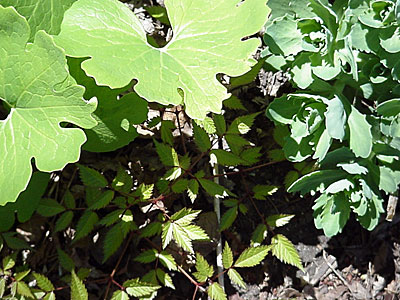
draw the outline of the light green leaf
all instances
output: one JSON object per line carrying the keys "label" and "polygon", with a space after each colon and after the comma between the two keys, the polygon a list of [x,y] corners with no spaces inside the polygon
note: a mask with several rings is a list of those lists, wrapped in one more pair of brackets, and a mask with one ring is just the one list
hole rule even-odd
{"label": "light green leaf", "polygon": [[51,292],[47,294],[43,299],[44,300],[56,300],[56,298],[54,292]]}
{"label": "light green leaf", "polygon": [[31,291],[29,287],[26,283],[22,281],[18,281],[17,284],[17,293],[22,296],[30,298],[35,298]]}
{"label": "light green leaf", "polygon": [[66,0],[61,2],[53,0],[2,0],[0,3],[3,7],[13,6],[18,12],[20,14],[26,18],[30,27],[31,31],[30,41],[32,41],[35,35],[39,30],[43,30],[51,35],[55,35],[59,33],[62,20],[65,12],[76,0]]}
{"label": "light green leaf", "polygon": [[162,248],[165,249],[172,240],[173,236],[173,225],[171,222],[167,222],[167,223],[162,224],[162,232],[161,236],[162,240]]}
{"label": "light green leaf", "polygon": [[[235,77],[247,72],[255,63],[251,56],[260,44],[259,40],[251,38],[245,41],[240,40],[259,31],[265,22],[268,15],[269,9],[264,2],[243,2],[239,5],[232,1],[217,2],[210,0],[205,1],[171,0],[165,2],[174,35],[171,41],[163,48],[154,48],[147,43],[145,32],[136,16],[125,5],[115,0],[82,0],[75,3],[65,15],[60,34],[57,38],[57,43],[64,48],[70,57],[91,57],[81,65],[85,72],[94,77],[100,85],[107,85],[113,88],[126,86],[133,78],[138,80],[134,90],[143,98],[163,104],[180,104],[183,98],[188,115],[195,119],[203,119],[209,111],[220,113],[222,100],[229,98],[226,90],[216,79],[216,73],[224,73]],[[121,58],[121,52],[130,51],[129,57]],[[228,16],[221,18],[227,11],[231,12]],[[216,21],[219,25],[218,29],[213,25]],[[227,56],[227,48],[231,49]],[[119,70],[114,72],[109,70]]]}
{"label": "light green leaf", "polygon": [[72,220],[74,215],[72,211],[66,211],[68,212],[64,212],[57,220],[55,226],[55,232],[59,232],[62,231],[67,228],[70,224]]}
{"label": "light green leaf", "polygon": [[288,192],[299,192],[303,195],[311,191],[324,190],[328,186],[334,182],[341,179],[345,178],[348,174],[343,171],[339,170],[320,170],[308,174],[295,181],[288,189]]}
{"label": "light green leaf", "polygon": [[174,270],[173,271],[177,270],[177,266],[175,260],[173,256],[165,251],[161,251],[163,252],[158,253],[158,255],[157,255],[160,260],[161,263],[170,270]]}
{"label": "light green leaf", "polygon": [[65,209],[65,208],[56,201],[57,200],[46,198],[42,198],[39,203],[39,205],[37,209],[37,213],[45,217],[50,217],[58,214],[66,210]]}
{"label": "light green leaf", "polygon": [[6,281],[4,277],[3,276],[0,280],[0,297],[2,298],[4,294],[5,291]]}
{"label": "light green leaf", "polygon": [[245,282],[244,281],[241,275],[234,269],[229,269],[227,273],[228,276],[232,282],[242,287],[242,288],[246,288]]}
{"label": "light green leaf", "polygon": [[111,298],[111,300],[129,300],[129,296],[126,292],[121,290],[118,290],[114,292]]}
{"label": "light green leaf", "polygon": [[266,220],[267,224],[272,227],[280,227],[285,225],[289,223],[290,221],[294,216],[295,215],[285,214],[279,214],[277,215],[272,215],[267,217]]}
{"label": "light green leaf", "polygon": [[280,52],[273,54],[283,54],[284,56],[295,55],[302,51],[302,35],[301,31],[297,27],[297,22],[294,18],[287,16],[274,20],[270,25],[268,25],[265,30],[265,34],[271,37],[280,51]]}
{"label": "light green leaf", "polygon": [[366,115],[362,114],[352,105],[352,109],[348,119],[348,123],[350,131],[350,148],[357,157],[367,158],[370,154],[372,149],[372,135],[371,130],[372,126],[368,122],[366,119]]}
{"label": "light green leaf", "polygon": [[71,300],[88,300],[88,293],[84,284],[81,279],[77,276],[74,270],[72,270],[71,275]]}
{"label": "light green leaf", "polygon": [[325,114],[325,118],[326,128],[328,132],[330,137],[337,139],[342,140],[345,134],[346,113],[342,101],[337,97],[333,97],[335,98],[325,101],[325,104],[327,104],[327,110]]}
{"label": "light green leaf", "polygon": [[99,102],[96,110],[93,115],[98,124],[93,128],[85,131],[89,140],[82,146],[86,150],[94,152],[106,152],[115,150],[126,145],[135,139],[139,135],[133,125],[138,124],[147,119],[147,102],[134,93],[127,94],[119,98],[119,94],[127,90],[129,86],[118,89],[111,89],[105,86],[98,86],[92,77],[88,77],[81,68],[82,59],[78,59],[68,58],[68,64],[70,73],[78,83],[86,88],[84,99],[90,99],[95,96]]}
{"label": "light green leaf", "polygon": [[197,125],[196,122],[193,122],[193,128],[194,140],[197,146],[201,152],[205,152],[209,150],[211,147],[211,143],[209,135],[207,134],[205,130]]}
{"label": "light green leaf", "polygon": [[210,239],[209,237],[204,230],[200,227],[196,225],[187,225],[181,228],[187,233],[188,237],[192,240],[196,240],[209,241]]}
{"label": "light green leaf", "polygon": [[50,292],[54,290],[54,286],[49,279],[45,276],[41,274],[34,272],[33,271],[33,276],[35,277],[37,284],[42,290],[46,292]]}
{"label": "light green leaf", "polygon": [[259,246],[257,247],[251,247],[244,250],[236,261],[234,265],[234,267],[252,267],[258,264],[263,260],[270,250],[270,246]]}
{"label": "light green leaf", "polygon": [[126,291],[130,296],[137,297],[145,296],[149,295],[158,290],[161,286],[145,282],[141,282],[138,278],[130,280],[126,281],[125,281],[123,285],[126,289]]}
{"label": "light green leaf", "polygon": [[86,236],[93,230],[95,225],[98,221],[98,215],[95,213],[91,211],[85,211],[85,212],[78,221],[76,229],[76,233],[73,240],[75,242],[82,238]]}
{"label": "light green leaf", "polygon": [[225,245],[223,250],[222,257],[223,266],[225,269],[229,269],[232,266],[233,262],[233,255],[232,251],[227,242],[225,242]]}
{"label": "light green leaf", "polygon": [[175,287],[172,280],[171,276],[163,271],[162,269],[157,268],[156,273],[156,275],[159,281],[166,287],[167,287],[171,288],[175,290]]}
{"label": "light green leaf", "polygon": [[15,255],[8,255],[2,259],[2,266],[3,270],[8,270],[12,269],[15,265]]}
{"label": "light green leaf", "polygon": [[212,134],[216,133],[216,128],[213,119],[208,116],[201,120],[196,120],[195,118],[195,121],[200,127],[204,129],[207,134]]}
{"label": "light green leaf", "polygon": [[227,300],[227,297],[224,291],[220,285],[217,283],[215,282],[209,286],[207,290],[207,292],[209,296],[212,300]]}
{"label": "light green leaf", "polygon": [[354,188],[354,186],[353,182],[345,178],[343,179],[341,179],[329,185],[325,191],[325,193],[330,194],[334,194],[345,190],[349,191]]}
{"label": "light green leaf", "polygon": [[293,244],[284,236],[280,234],[274,235],[271,240],[272,254],[278,258],[280,260],[284,262],[295,266],[302,270],[303,270],[303,267],[301,263],[301,260],[297,251]]}
{"label": "light green leaf", "polygon": [[317,145],[315,149],[315,152],[312,158],[314,159],[318,159],[320,161],[324,159],[332,143],[332,140],[330,135],[327,129],[325,129],[321,135],[318,141]]}
{"label": "light green leaf", "polygon": [[210,266],[203,256],[200,254],[196,252],[196,265],[195,265],[197,272],[192,273],[199,282],[204,282],[214,274],[214,270],[213,266]]}
{"label": "light green leaf", "polygon": [[87,103],[82,100],[83,88],[76,85],[72,77],[67,73],[65,55],[61,49],[55,46],[51,37],[42,31],[37,33],[34,44],[27,43],[30,34],[29,25],[12,7],[4,8],[0,6],[0,52],[2,53],[0,63],[0,98],[10,108],[10,112],[6,119],[0,121],[0,173],[8,175],[0,177],[0,205],[15,201],[20,192],[26,188],[32,173],[31,161],[34,157],[36,167],[41,171],[50,172],[61,169],[68,163],[78,161],[81,145],[87,140],[82,129],[61,127],[60,122],[72,123],[83,128],[91,128],[97,124],[91,116],[96,107],[96,100]]}
{"label": "light green leaf", "polygon": [[184,250],[191,253],[195,253],[194,252],[192,244],[192,240],[185,229],[184,230],[185,227],[179,225],[174,223],[171,224],[172,230],[173,238],[176,243]]}

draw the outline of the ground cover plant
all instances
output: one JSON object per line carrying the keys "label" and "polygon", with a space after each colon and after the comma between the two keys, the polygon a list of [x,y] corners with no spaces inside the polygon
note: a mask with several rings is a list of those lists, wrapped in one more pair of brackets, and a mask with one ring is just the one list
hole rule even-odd
{"label": "ground cover plant", "polygon": [[[186,298],[227,299],[226,285],[246,288],[246,281],[241,274],[245,268],[265,266],[268,253],[281,261],[303,270],[301,259],[294,245],[281,231],[296,216],[284,212],[261,209],[281,189],[315,196],[314,215],[315,226],[329,236],[341,233],[352,212],[365,229],[372,230],[378,225],[387,197],[396,195],[400,181],[400,156],[399,45],[400,1],[339,0],[332,3],[324,0],[290,1],[285,6],[279,1],[224,0],[220,1],[165,0],[160,3],[145,2],[145,15],[161,28],[155,35],[132,10],[138,2],[125,3],[115,0],[73,0],[57,3],[47,0],[0,0],[0,212],[0,298],[5,299],[153,299],[167,295]],[[268,102],[268,98],[240,99],[240,92],[253,85],[261,68],[286,72],[292,91]],[[255,172],[286,161],[294,162],[295,169],[281,176],[283,184],[257,177]],[[248,219],[253,220],[243,238],[236,231],[239,223]],[[190,290],[183,290],[178,283],[182,278],[190,284]],[[269,118],[277,126],[267,127]]]}

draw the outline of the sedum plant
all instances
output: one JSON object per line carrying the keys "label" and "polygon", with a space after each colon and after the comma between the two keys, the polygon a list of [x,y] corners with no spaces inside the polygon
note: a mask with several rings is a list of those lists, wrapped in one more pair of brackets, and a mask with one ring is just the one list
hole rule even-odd
{"label": "sedum plant", "polygon": [[319,194],[313,207],[316,227],[323,229],[326,235],[331,236],[340,233],[353,212],[362,226],[371,231],[378,223],[386,195],[396,194],[400,180],[400,119],[398,46],[399,14],[399,5],[397,1],[335,1],[332,5],[323,0],[299,1],[286,10],[275,8],[282,4],[278,1],[271,0],[269,4],[273,12],[266,25],[264,39],[268,46],[264,53],[267,63],[273,68],[283,70],[290,74],[293,85],[300,89],[296,92],[276,99],[268,107],[267,116],[276,123],[289,126],[290,133],[286,138],[283,148],[286,157],[291,161],[300,162],[310,158],[316,160],[316,170],[304,176],[292,184],[288,191],[294,192]]}

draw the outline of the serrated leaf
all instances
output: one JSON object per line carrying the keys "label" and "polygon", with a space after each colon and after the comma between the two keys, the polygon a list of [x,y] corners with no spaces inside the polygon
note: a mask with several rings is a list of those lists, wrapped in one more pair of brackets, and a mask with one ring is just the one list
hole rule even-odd
{"label": "serrated leaf", "polygon": [[178,156],[175,150],[171,147],[167,145],[154,141],[156,148],[157,153],[162,163],[166,166],[175,166],[175,167],[179,166],[179,163]]}
{"label": "serrated leaf", "polygon": [[251,246],[257,246],[261,245],[261,244],[267,236],[268,232],[267,227],[265,224],[259,224],[253,232],[251,238]]}
{"label": "serrated leaf", "polygon": [[95,213],[91,211],[86,211],[81,217],[78,222],[77,225],[76,229],[76,233],[73,240],[75,242],[80,239],[86,236],[93,230],[95,225],[98,221],[98,215]]}
{"label": "serrated leaf", "polygon": [[237,110],[242,110],[246,111],[247,110],[243,105],[240,99],[233,95],[232,94],[229,98],[223,101],[223,105],[230,109]]}
{"label": "serrated leaf", "polygon": [[64,194],[62,203],[65,204],[66,208],[71,209],[72,209],[76,208],[76,204],[75,199],[71,192],[68,189]]}
{"label": "serrated leaf", "polygon": [[22,281],[18,281],[17,284],[17,293],[22,296],[30,298],[35,298],[31,291],[29,287],[26,283]]}
{"label": "serrated leaf", "polygon": [[57,248],[57,252],[59,261],[61,265],[64,269],[68,271],[72,271],[73,270],[75,266],[74,262],[66,252],[59,248]]}
{"label": "serrated leaf", "polygon": [[56,300],[56,296],[55,296],[54,292],[51,292],[47,294],[43,299],[44,300]]}
{"label": "serrated leaf", "polygon": [[226,124],[225,119],[223,115],[215,114],[214,113],[213,118],[216,129],[216,133],[220,136],[224,135],[226,131]]}
{"label": "serrated leaf", "polygon": [[2,298],[4,294],[5,290],[6,282],[5,278],[0,278],[0,297]]}
{"label": "serrated leaf", "polygon": [[103,256],[103,263],[113,254],[116,252],[121,245],[128,232],[128,231],[124,230],[122,227],[123,222],[120,222],[112,227],[105,235],[103,251],[104,255]]}
{"label": "serrated leaf", "polygon": [[253,197],[258,200],[266,200],[266,196],[270,196],[275,193],[278,189],[278,187],[277,186],[267,185],[257,185],[253,187],[254,196]]}
{"label": "serrated leaf", "polygon": [[141,228],[141,232],[140,237],[151,237],[159,234],[160,233],[161,233],[162,228],[162,224],[159,222],[152,222],[142,229]]}
{"label": "serrated leaf", "polygon": [[251,247],[244,250],[236,261],[234,265],[234,267],[252,267],[258,264],[263,260],[270,250],[270,246],[259,246],[257,247]]}
{"label": "serrated leaf", "polygon": [[297,267],[301,270],[303,270],[303,267],[301,263],[301,260],[297,251],[293,244],[284,236],[280,234],[274,235],[271,240],[272,254],[278,258],[280,260],[286,263],[293,265]]}
{"label": "serrated leaf", "polygon": [[225,242],[225,245],[223,250],[222,257],[223,266],[225,269],[229,269],[232,266],[233,262],[233,255],[232,251],[227,242]]}
{"label": "serrated leaf", "polygon": [[118,290],[114,292],[111,298],[111,300],[129,300],[129,296],[126,292],[121,290]]}
{"label": "serrated leaf", "polygon": [[276,215],[272,215],[267,217],[266,220],[267,224],[272,227],[280,227],[285,225],[289,223],[290,221],[294,216],[295,215],[285,214],[278,214]]}
{"label": "serrated leaf", "polygon": [[201,211],[199,210],[193,210],[190,208],[184,208],[179,211],[175,213],[171,216],[171,220],[174,220],[174,223],[176,223],[182,226],[188,225],[196,218],[197,218]]}
{"label": "serrated leaf", "polygon": [[156,274],[156,275],[158,279],[161,283],[163,285],[166,287],[167,287],[171,288],[175,290],[175,287],[173,283],[172,279],[170,275],[166,273],[162,270],[158,268],[157,267]]}
{"label": "serrated leaf", "polygon": [[260,152],[262,148],[263,147],[251,147],[253,148],[245,149],[240,153],[240,155],[241,159],[245,161],[242,164],[246,166],[250,166],[256,164],[258,161],[259,163],[260,157],[263,155]]}
{"label": "serrated leaf", "polygon": [[199,240],[208,241],[210,240],[208,235],[206,233],[202,228],[196,225],[185,225],[185,226],[181,228],[187,233],[188,237],[192,240]]}
{"label": "serrated leaf", "polygon": [[193,179],[189,181],[187,192],[190,199],[193,204],[195,202],[193,201],[197,198],[199,186],[198,182],[195,180]]}
{"label": "serrated leaf", "polygon": [[202,255],[196,252],[196,264],[195,266],[197,271],[193,273],[196,279],[200,282],[206,282],[206,280],[212,276],[214,272],[214,268],[208,264],[208,263]]}
{"label": "serrated leaf", "polygon": [[177,266],[175,260],[173,256],[165,251],[161,251],[163,252],[158,253],[158,258],[159,258],[161,263],[170,270],[174,270],[173,271],[177,270]]}
{"label": "serrated leaf", "polygon": [[76,274],[74,270],[72,270],[71,275],[71,300],[88,300],[88,293],[84,284],[79,278]]}
{"label": "serrated leaf", "polygon": [[172,186],[171,188],[174,193],[180,193],[184,192],[187,188],[189,184],[189,180],[185,179],[178,179]]}
{"label": "serrated leaf", "polygon": [[197,125],[196,122],[193,122],[193,128],[194,140],[198,148],[201,152],[205,152],[209,150],[211,147],[211,143],[209,135],[207,134],[205,130]]}
{"label": "serrated leaf", "polygon": [[98,225],[102,225],[109,226],[113,224],[119,220],[122,216],[122,215],[125,211],[125,209],[117,209],[108,214],[98,222]]}
{"label": "serrated leaf", "polygon": [[59,232],[64,230],[65,229],[70,225],[74,215],[72,211],[66,211],[68,212],[64,212],[57,220],[55,226],[55,232]]}
{"label": "serrated leaf", "polygon": [[207,134],[212,134],[216,133],[216,128],[213,119],[207,116],[204,119],[200,120],[195,120],[196,123],[204,129]]}
{"label": "serrated leaf", "polygon": [[[218,3],[211,1],[192,2],[185,0],[166,1],[165,5],[174,31],[174,37],[163,49],[154,48],[147,43],[145,32],[136,16],[126,6],[115,0],[82,0],[75,3],[66,13],[61,28],[61,33],[57,38],[57,43],[66,50],[67,55],[75,57],[91,57],[81,65],[87,73],[95,77],[97,82],[102,85],[108,85],[113,88],[125,86],[134,78],[138,80],[134,90],[143,98],[163,104],[181,104],[182,100],[185,104],[187,114],[194,119],[203,119],[209,111],[220,113],[221,102],[228,97],[226,89],[214,79],[217,73],[224,73],[235,77],[247,72],[256,62],[250,57],[261,43],[256,39],[249,39],[244,42],[240,40],[259,31],[267,19],[269,8],[262,2],[249,3],[245,1],[238,6],[233,2]],[[129,50],[132,54],[128,60],[119,60],[120,52]],[[222,33],[210,24],[219,23],[219,28],[225,28]],[[219,17],[227,11],[231,11],[230,17],[222,18]],[[198,11],[202,12],[201,16],[202,22],[192,22],[199,19]],[[229,56],[225,56],[227,48],[231,49]],[[105,39],[98,39],[99,35],[109,37]],[[126,41],[121,49],[120,40]],[[143,63],[152,60],[152,65]],[[210,42],[218,39],[218,43]],[[253,22],[243,22],[249,19]],[[109,72],[114,69],[119,72]],[[190,4],[190,9],[185,8]],[[158,80],[154,81],[155,76]]]}
{"label": "serrated leaf", "polygon": [[34,272],[33,271],[33,276],[35,277],[37,284],[42,290],[46,292],[50,292],[54,290],[54,287],[50,280],[45,276],[41,274]]}
{"label": "serrated leaf", "polygon": [[237,217],[238,213],[238,208],[239,207],[235,206],[227,210],[222,216],[220,222],[219,230],[222,231],[228,229],[233,223]]}
{"label": "serrated leaf", "polygon": [[137,278],[138,279],[134,279],[126,281],[125,281],[123,285],[126,288],[126,292],[131,296],[136,297],[147,296],[161,288],[160,286],[144,282],[142,282]]}
{"label": "serrated leaf", "polygon": [[226,195],[227,193],[224,187],[210,180],[204,179],[203,180],[202,178],[198,180],[201,185],[206,192],[210,195],[213,196],[219,196],[221,197]]}
{"label": "serrated leaf", "polygon": [[244,116],[241,116],[235,119],[229,127],[227,133],[236,134],[245,134],[249,132],[253,123],[255,119],[260,113],[255,113],[253,114],[248,115]]}
{"label": "serrated leaf", "polygon": [[133,181],[132,177],[128,174],[126,170],[120,166],[118,168],[116,177],[113,179],[112,184],[113,189],[117,191],[121,191],[125,193],[129,193],[130,192],[133,185]]}
{"label": "serrated leaf", "polygon": [[209,296],[212,300],[227,300],[227,297],[224,291],[221,286],[217,283],[215,282],[208,287],[207,292]]}
{"label": "serrated leaf", "polygon": [[228,276],[232,282],[242,287],[242,288],[246,288],[245,282],[244,281],[241,275],[234,269],[229,269],[227,273]]}
{"label": "serrated leaf", "polygon": [[157,257],[158,253],[155,249],[151,249],[141,253],[136,257],[135,256],[134,260],[142,263],[149,263],[155,261]]}
{"label": "serrated leaf", "polygon": [[2,266],[3,270],[8,270],[12,269],[15,265],[15,255],[8,255],[2,259]]}
{"label": "serrated leaf", "polygon": [[97,210],[105,207],[113,200],[114,196],[114,191],[108,190],[101,194],[101,196],[87,209],[92,210]]}
{"label": "serrated leaf", "polygon": [[79,168],[79,174],[82,181],[85,185],[91,187],[102,188],[106,187],[108,183],[105,177],[96,170],[85,166],[80,164],[77,164]]}
{"label": "serrated leaf", "polygon": [[65,208],[56,201],[57,200],[46,198],[42,198],[39,203],[39,205],[37,209],[37,213],[45,217],[50,217],[58,214],[66,210],[65,209]]}
{"label": "serrated leaf", "polygon": [[226,166],[235,166],[246,163],[245,162],[241,157],[240,157],[231,152],[226,151],[221,149],[213,149],[210,154],[214,154],[216,156],[216,160],[219,165]]}
{"label": "serrated leaf", "polygon": [[162,225],[162,232],[161,236],[162,240],[162,246],[164,250],[172,240],[173,236],[173,225],[171,222],[167,222]]}
{"label": "serrated leaf", "polygon": [[171,224],[172,230],[173,238],[176,243],[184,250],[191,253],[195,253],[194,252],[192,244],[192,240],[187,232],[184,228],[186,228],[182,226],[174,223]]}
{"label": "serrated leaf", "polygon": [[171,145],[169,146],[173,146],[174,138],[172,132],[176,127],[174,123],[170,120],[162,120],[161,123],[160,132],[162,141],[165,143]]}

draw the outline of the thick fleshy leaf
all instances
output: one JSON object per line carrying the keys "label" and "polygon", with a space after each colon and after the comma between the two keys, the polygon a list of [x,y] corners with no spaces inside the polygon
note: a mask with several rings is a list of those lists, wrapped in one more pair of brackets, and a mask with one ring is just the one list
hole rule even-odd
{"label": "thick fleshy leaf", "polygon": [[371,128],[372,126],[368,123],[366,119],[366,115],[360,113],[356,108],[352,106],[352,110],[350,114],[348,119],[348,123],[350,131],[350,148],[356,156],[366,158],[370,155],[372,148],[372,137]]}
{"label": "thick fleshy leaf", "polygon": [[269,10],[264,1],[220,1],[166,0],[165,2],[173,32],[173,39],[164,48],[155,48],[147,43],[145,32],[136,16],[124,5],[116,0],[82,0],[74,3],[64,16],[60,34],[57,38],[57,43],[64,48],[70,57],[91,57],[82,64],[82,68],[101,85],[107,85],[113,88],[126,86],[133,79],[138,79],[135,90],[142,98],[164,104],[181,104],[183,98],[188,116],[197,119],[203,119],[208,111],[220,113],[223,100],[230,97],[225,88],[217,81],[216,74],[223,73],[232,76],[238,76],[248,72],[256,61],[251,58],[260,44],[260,40],[252,38],[242,42],[242,38],[258,32],[265,23]]}
{"label": "thick fleshy leaf", "polygon": [[31,161],[34,157],[36,166],[41,171],[49,172],[62,169],[67,163],[78,161],[80,153],[80,147],[87,140],[84,132],[78,128],[67,128],[60,126],[62,122],[72,123],[83,128],[91,128],[97,124],[91,116],[96,107],[95,101],[87,103],[82,100],[83,88],[76,85],[72,77],[67,73],[65,56],[62,50],[54,45],[52,38],[43,31],[37,32],[34,44],[27,43],[30,33],[28,22],[12,8],[4,8],[0,7],[0,97],[10,108],[10,112],[6,119],[0,121],[0,174],[8,174],[0,177],[0,205],[10,202],[15,201],[20,192],[26,188],[32,173]]}
{"label": "thick fleshy leaf", "polygon": [[30,41],[31,39],[32,41],[35,35],[39,30],[43,30],[52,35],[58,34],[60,30],[60,26],[65,12],[76,0],[65,0],[61,1],[53,0],[0,0],[0,4],[4,7],[13,6],[18,12],[20,14],[26,18],[31,29]]}

